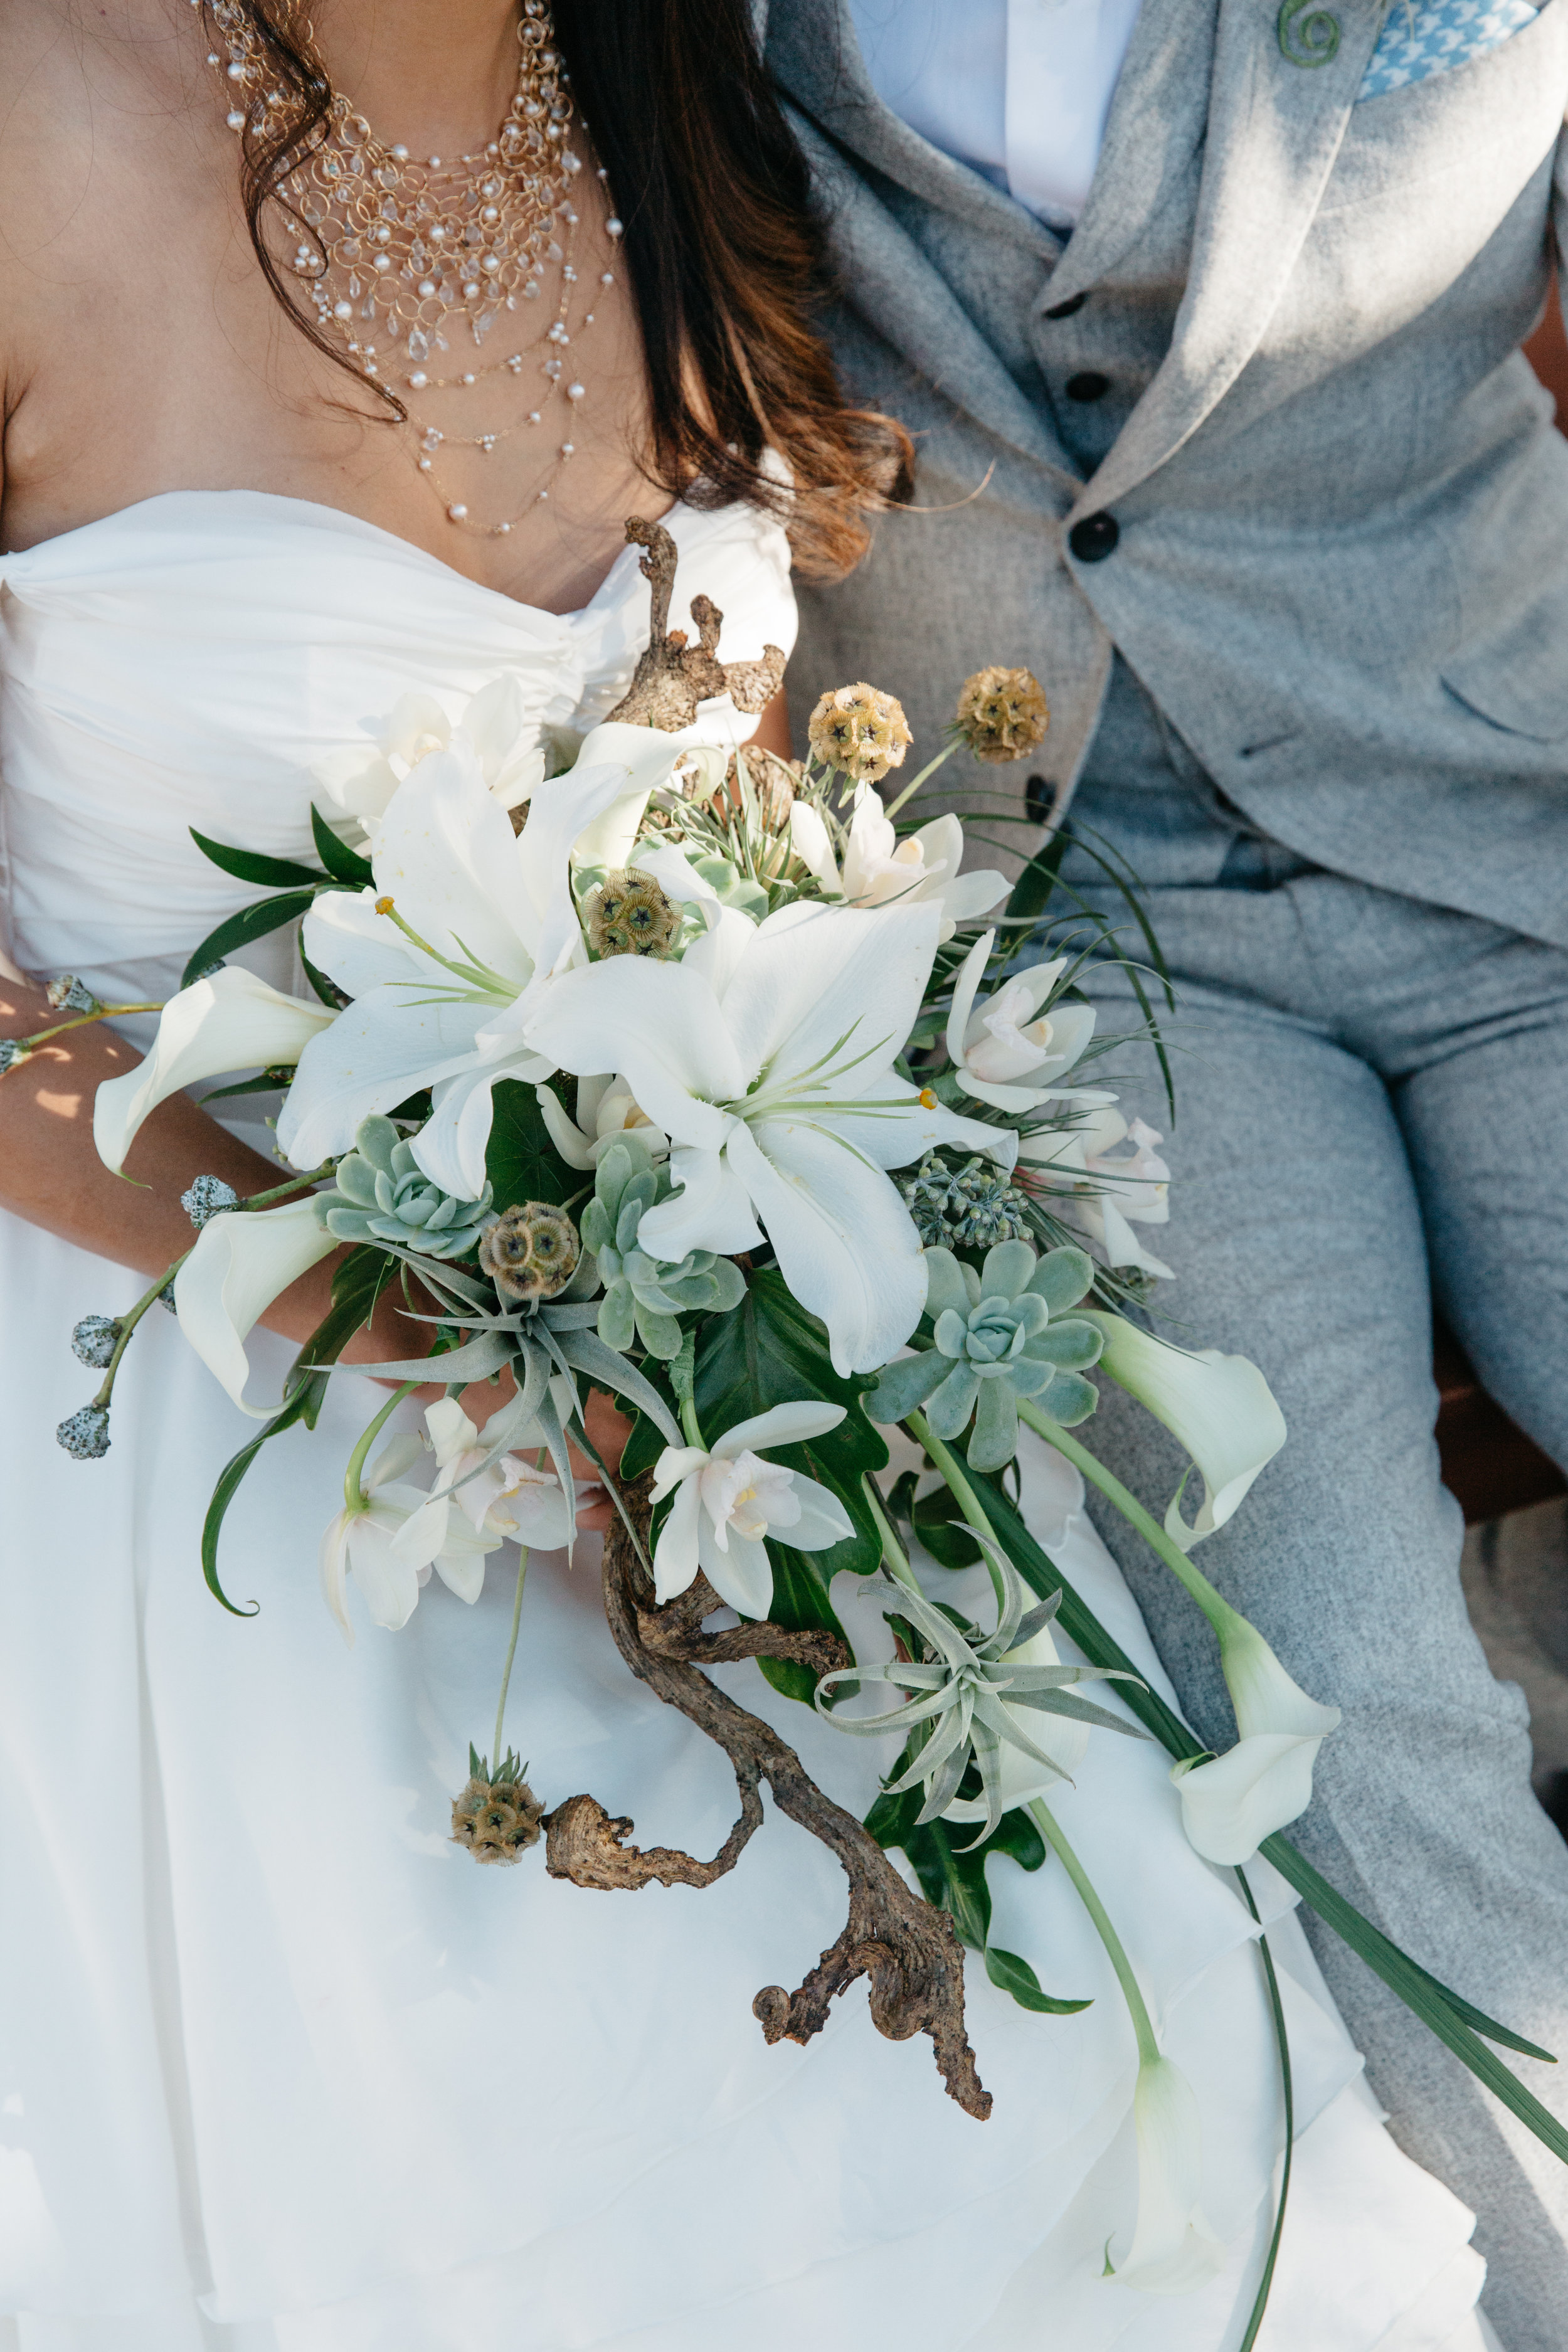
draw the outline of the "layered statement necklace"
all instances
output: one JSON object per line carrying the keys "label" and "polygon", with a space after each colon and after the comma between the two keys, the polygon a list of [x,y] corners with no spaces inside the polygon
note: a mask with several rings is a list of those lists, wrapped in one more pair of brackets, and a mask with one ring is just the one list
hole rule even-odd
{"label": "layered statement necklace", "polygon": [[[572,190],[584,165],[569,140],[574,109],[546,0],[520,0],[518,82],[498,133],[479,154],[418,159],[402,143],[385,146],[343,96],[334,93],[315,146],[271,193],[295,243],[287,259],[323,333],[337,339],[359,373],[395,392],[406,410],[414,459],[454,528],[505,537],[549,499],[561,471],[574,454],[574,421],[586,396],[576,341],[595,319],[573,257],[580,218]],[[521,513],[484,520],[443,485],[443,452],[469,448],[488,455],[517,433],[558,436],[543,480]],[[227,55],[210,50],[207,61],[229,85],[228,128],[268,136],[284,126],[286,99],[268,83],[267,56],[242,0],[210,0],[210,18]],[[486,429],[473,429],[485,390],[509,395]],[[526,341],[520,332],[531,315],[542,324]],[[605,268],[595,282],[607,291],[616,275]],[[618,240],[622,224],[611,216],[606,233]]]}

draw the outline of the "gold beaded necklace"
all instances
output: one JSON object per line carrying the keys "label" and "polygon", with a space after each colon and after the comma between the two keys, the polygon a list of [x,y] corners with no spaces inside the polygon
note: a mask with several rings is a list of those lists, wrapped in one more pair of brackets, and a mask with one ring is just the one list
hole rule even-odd
{"label": "gold beaded necklace", "polygon": [[[324,332],[335,335],[363,376],[395,390],[407,412],[416,461],[454,527],[505,537],[548,498],[561,469],[574,453],[572,422],[587,394],[573,355],[574,336],[595,323],[589,308],[574,331],[571,321],[580,279],[572,259],[580,219],[571,190],[584,165],[568,141],[573,108],[546,0],[520,0],[518,82],[499,133],[479,155],[416,160],[403,143],[385,147],[346,100],[334,92],[318,142],[271,194],[298,243],[289,259]],[[542,429],[552,412],[565,428],[545,478],[522,515],[483,522],[442,487],[437,467],[442,449],[472,447],[488,455],[515,433]],[[211,50],[207,61],[230,85],[229,129],[268,136],[283,126],[284,93],[266,88],[266,55],[243,0],[210,0],[210,18],[228,55]],[[421,417],[419,394],[468,393],[489,378],[520,383],[535,378],[534,405],[484,432],[454,431]],[[531,345],[481,358],[488,339],[529,303],[542,301],[547,274],[558,268],[560,291],[550,325]],[[606,231],[618,240],[622,224],[612,216]],[[604,270],[597,284],[609,289],[615,273]]]}

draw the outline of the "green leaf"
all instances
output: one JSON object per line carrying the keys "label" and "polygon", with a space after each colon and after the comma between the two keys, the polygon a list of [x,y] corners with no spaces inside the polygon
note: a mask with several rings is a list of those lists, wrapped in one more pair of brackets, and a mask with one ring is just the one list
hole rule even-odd
{"label": "green leaf", "polygon": [[263,1445],[298,1423],[314,1429],[333,1366],[351,1338],[368,1320],[379,1294],[397,1274],[396,1261],[371,1246],[353,1248],[333,1275],[330,1310],[301,1349],[285,1383],[285,1400],[279,1412],[226,1465],[216,1486],[203,1526],[201,1553],[205,1580],[216,1598],[232,1613],[245,1618],[256,1614],[258,1602],[242,1610],[228,1600],[218,1575],[217,1552],[224,1518],[237,1489]]}
{"label": "green leaf", "polygon": [[371,861],[343,843],[312,803],[310,811],[312,831],[318,853],[329,876],[344,886],[357,890],[373,886],[374,877]]}
{"label": "green leaf", "polygon": [[312,890],[328,878],[325,874],[293,861],[275,858],[213,841],[192,826],[190,835],[205,856],[226,872],[245,882],[276,889],[288,889],[303,886]]}
{"label": "green leaf", "polygon": [[351,1003],[352,999],[311,962],[300,943],[297,949],[305,976],[320,1001],[333,1010],[342,1010]]}
{"label": "green leaf", "polygon": [[1052,2014],[1072,2014],[1090,2007],[1090,2000],[1060,2000],[1045,1994],[1033,1969],[1026,1960],[1001,1948],[988,1945],[984,1952],[985,1967],[992,1982],[1009,1993],[1020,2005],[1036,2011]]}
{"label": "green leaf", "polygon": [[486,1174],[493,1188],[494,1206],[500,1211],[533,1202],[559,1205],[584,1189],[584,1173],[567,1168],[551,1141],[532,1086],[508,1078],[493,1088],[491,1132],[486,1153]]}
{"label": "green leaf", "polygon": [[181,988],[190,986],[207,966],[300,919],[309,908],[315,894],[313,889],[303,889],[254,903],[226,919],[204,939],[190,956],[182,976]]}
{"label": "green leaf", "polygon": [[1070,837],[1066,828],[1061,828],[1037,851],[1020,876],[1007,900],[1005,914],[1014,919],[1041,916],[1055,889],[1059,867]]}

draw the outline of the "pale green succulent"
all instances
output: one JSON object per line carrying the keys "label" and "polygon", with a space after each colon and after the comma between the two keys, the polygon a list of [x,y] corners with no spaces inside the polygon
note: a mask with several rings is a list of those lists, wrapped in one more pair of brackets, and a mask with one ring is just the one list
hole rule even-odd
{"label": "pale green succulent", "polygon": [[374,1116],[363,1120],[356,1131],[354,1150],[344,1157],[336,1170],[336,1196],[326,1195],[325,1226],[337,1239],[352,1243],[386,1242],[442,1259],[462,1255],[474,1245],[490,1212],[491,1191],[488,1182],[479,1200],[458,1199],[433,1183],[417,1166],[411,1147],[389,1118]]}
{"label": "pale green succulent", "polygon": [[1031,1398],[1063,1426],[1083,1421],[1095,1408],[1098,1395],[1080,1372],[1098,1360],[1104,1341],[1089,1320],[1063,1316],[1089,1292],[1096,1271],[1087,1253],[1068,1246],[1037,1256],[1029,1243],[1013,1238],[990,1248],[979,1273],[942,1247],[923,1253],[929,1276],[926,1318],[933,1336],[926,1351],[888,1366],[864,1403],[873,1421],[891,1423],[922,1407],[931,1433],[944,1441],[958,1436],[974,1417],[968,1460],[979,1471],[998,1470],[1016,1451],[1018,1398]]}
{"label": "pale green succulent", "polygon": [[670,1195],[674,1188],[666,1170],[654,1167],[640,1145],[618,1140],[601,1159],[596,1171],[595,1194],[580,1222],[584,1242],[595,1255],[604,1292],[596,1329],[605,1344],[623,1353],[638,1339],[647,1352],[667,1361],[675,1359],[682,1344],[679,1315],[693,1311],[726,1312],[739,1305],[745,1289],[744,1276],[731,1260],[705,1250],[689,1252],[678,1264],[657,1259],[637,1245],[643,1212]]}

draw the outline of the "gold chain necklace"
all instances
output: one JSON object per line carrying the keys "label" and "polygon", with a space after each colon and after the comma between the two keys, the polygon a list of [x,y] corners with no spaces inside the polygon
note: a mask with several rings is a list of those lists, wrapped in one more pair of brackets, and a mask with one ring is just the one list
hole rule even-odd
{"label": "gold chain necklace", "polygon": [[[542,502],[574,450],[572,422],[587,392],[573,355],[572,313],[580,278],[572,259],[579,220],[571,188],[584,166],[568,142],[573,108],[546,0],[522,0],[517,29],[521,53],[517,86],[497,137],[478,155],[416,160],[405,145],[384,146],[363,116],[334,92],[321,135],[308,157],[286,175],[272,196],[299,241],[289,259],[324,332],[336,335],[362,374],[395,389],[408,412],[416,463],[455,527],[505,537]],[[490,451],[516,432],[541,429],[553,408],[566,428],[545,479],[523,514],[489,522],[473,520],[464,500],[448,497],[438,478],[438,452],[450,446]],[[266,55],[242,0],[211,0],[210,18],[228,54],[207,55],[230,85],[229,129],[270,134],[282,126],[283,94],[266,88]],[[466,394],[491,376],[516,383],[531,373],[542,383],[524,414],[485,432],[458,432],[422,419],[408,394]],[[558,267],[560,289],[552,321],[531,346],[481,359],[488,338],[527,303],[541,301],[548,272]],[[618,240],[622,224],[612,216],[606,231]],[[600,288],[614,286],[614,272],[603,271]],[[595,323],[587,309],[577,333]]]}

